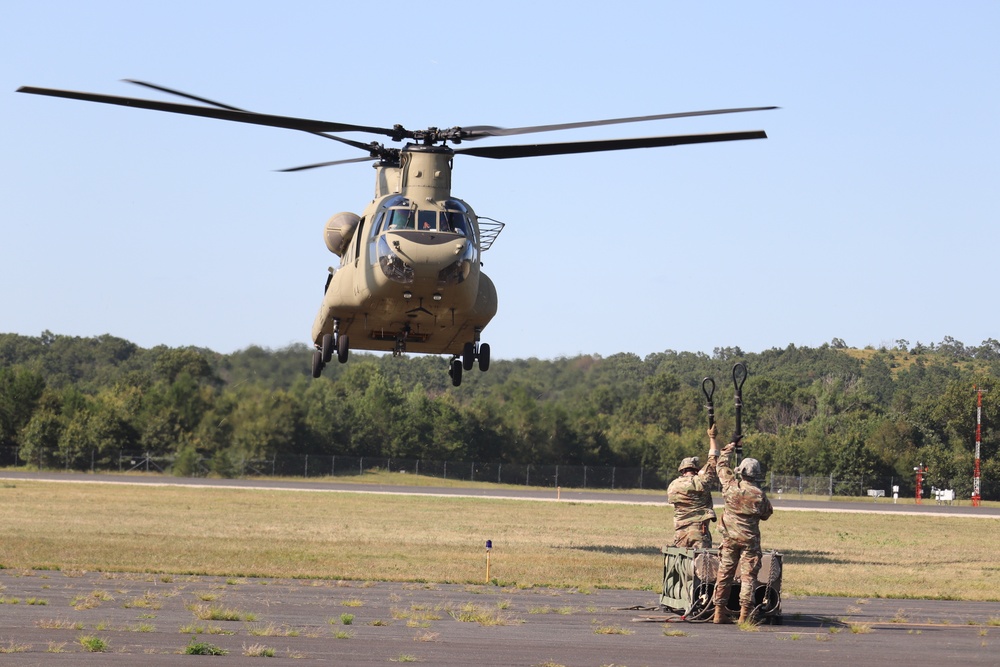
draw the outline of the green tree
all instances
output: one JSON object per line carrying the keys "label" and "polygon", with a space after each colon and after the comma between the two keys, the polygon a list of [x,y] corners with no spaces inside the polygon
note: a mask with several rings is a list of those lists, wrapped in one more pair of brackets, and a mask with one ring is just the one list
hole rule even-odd
{"label": "green tree", "polygon": [[29,422],[46,386],[42,376],[22,368],[0,368],[0,446],[14,446],[18,445],[20,432]]}

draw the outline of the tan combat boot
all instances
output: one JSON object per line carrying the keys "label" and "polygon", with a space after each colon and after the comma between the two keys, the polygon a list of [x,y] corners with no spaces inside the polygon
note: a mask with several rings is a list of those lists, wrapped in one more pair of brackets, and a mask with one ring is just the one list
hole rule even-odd
{"label": "tan combat boot", "polygon": [[724,605],[715,605],[715,613],[713,621],[714,624],[729,624],[733,622],[728,611]]}
{"label": "tan combat boot", "polygon": [[752,617],[752,612],[751,607],[747,606],[741,606],[741,609],[739,618],[738,623],[742,624],[746,623],[750,621]]}

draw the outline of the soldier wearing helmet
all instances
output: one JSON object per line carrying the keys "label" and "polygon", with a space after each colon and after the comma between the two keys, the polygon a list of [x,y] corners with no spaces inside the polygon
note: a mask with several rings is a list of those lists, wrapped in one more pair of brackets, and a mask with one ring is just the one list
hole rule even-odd
{"label": "soldier wearing helmet", "polygon": [[744,458],[734,471],[730,468],[729,459],[736,445],[733,441],[722,450],[718,463],[718,473],[725,503],[720,529],[723,539],[719,554],[720,561],[713,599],[715,606],[714,623],[731,623],[726,607],[730,589],[738,566],[740,573],[740,623],[750,620],[753,605],[758,573],[761,567],[761,553],[759,522],[772,516],[773,508],[765,493],[760,487],[763,477],[760,463],[754,458]]}
{"label": "soldier wearing helmet", "polygon": [[699,470],[700,462],[698,457],[683,458],[678,470],[681,474],[668,486],[667,492],[668,500],[674,507],[674,547],[711,549],[712,539],[708,524],[716,520],[711,492],[718,483],[716,468],[719,451],[715,439],[717,431],[714,425],[708,431],[710,442],[708,463]]}

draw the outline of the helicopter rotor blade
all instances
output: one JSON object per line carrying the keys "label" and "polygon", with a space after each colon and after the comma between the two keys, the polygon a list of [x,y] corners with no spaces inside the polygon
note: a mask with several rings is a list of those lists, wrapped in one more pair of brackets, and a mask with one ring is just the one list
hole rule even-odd
{"label": "helicopter rotor blade", "polygon": [[777,105],[760,107],[734,108],[673,113],[568,123],[512,128],[504,128],[492,126],[480,126],[462,127],[462,140],[472,140],[494,136],[510,136],[520,134],[534,133],[608,125],[702,116],[769,110],[778,109]]}
{"label": "helicopter rotor blade", "polygon": [[378,134],[394,137],[407,136],[402,128],[395,129],[365,126],[243,111],[225,107],[213,108],[136,98],[26,86],[21,86],[17,92],[73,99],[203,117],[316,133],[354,131]]}
{"label": "helicopter rotor blade", "polygon": [[[249,113],[255,113],[247,110],[187,93],[148,82],[130,79],[124,79],[125,82],[143,86],[151,89],[207,104],[228,110]],[[310,131],[307,132],[319,137],[330,139],[362,150],[371,151],[372,145],[351,140],[322,132]],[[362,161],[369,158],[363,158],[357,161]]]}
{"label": "helicopter rotor blade", "polygon": [[186,93],[151,83],[132,79],[124,79],[123,81],[155,90],[217,107],[234,111],[241,111],[245,112],[247,110],[219,102]]}
{"label": "helicopter rotor blade", "polygon": [[300,166],[276,170],[279,172],[295,172],[330,166],[352,163],[374,161],[380,159],[379,157],[374,157],[370,156],[366,157],[339,160]]}
{"label": "helicopter rotor blade", "polygon": [[455,149],[454,153],[497,159],[532,157],[632,149],[730,141],[767,138],[765,131],[746,131],[741,132],[683,135],[560,143],[498,146],[479,147]]}

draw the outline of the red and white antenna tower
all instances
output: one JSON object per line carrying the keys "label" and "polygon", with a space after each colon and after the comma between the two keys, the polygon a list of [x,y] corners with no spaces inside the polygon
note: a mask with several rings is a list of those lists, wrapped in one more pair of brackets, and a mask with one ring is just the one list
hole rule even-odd
{"label": "red and white antenna tower", "polygon": [[982,395],[986,390],[980,388],[974,387],[977,393],[977,417],[976,428],[975,451],[973,486],[973,492],[971,498],[972,506],[980,507],[981,497],[981,476],[980,461],[981,439],[981,424],[982,402]]}

